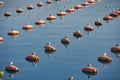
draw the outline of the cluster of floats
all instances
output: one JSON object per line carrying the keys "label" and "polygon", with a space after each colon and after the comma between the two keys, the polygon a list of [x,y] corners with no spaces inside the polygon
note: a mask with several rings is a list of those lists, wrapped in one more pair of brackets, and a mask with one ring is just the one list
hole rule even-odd
{"label": "cluster of floats", "polygon": [[[81,10],[83,7],[87,7],[91,4],[93,4],[99,1],[100,0],[89,0],[85,2],[80,5],[78,4],[72,8],[67,9],[66,11],[62,11],[62,9],[58,14],[57,12],[57,16],[61,17],[61,18],[65,16],[66,16],[66,12],[69,13],[74,13],[75,9],[77,10]],[[94,67],[90,64],[88,65],[87,66],[82,68],[82,72],[88,75],[88,77],[90,77],[96,75],[98,72],[97,68]],[[20,71],[19,67],[14,65],[13,62],[10,62],[8,66],[5,67],[5,70],[12,76]],[[120,9],[115,9],[117,10],[112,11],[110,14],[103,17],[103,20],[107,21],[107,22],[114,19],[115,18],[120,16]],[[38,62],[39,62],[40,57],[36,55],[35,52],[30,55],[26,56],[25,59],[30,62],[34,65]],[[102,56],[100,56],[96,59],[100,62],[104,64],[108,64],[111,63],[112,59],[108,56],[107,57],[106,53]],[[44,48],[46,53],[49,54],[53,53],[57,50],[56,49],[50,42],[48,43],[44,46]],[[111,48],[111,52],[115,53],[118,56],[120,56],[120,45],[118,44],[116,45]],[[69,38],[65,36],[65,37],[61,39],[61,43],[65,45],[66,46],[67,46],[71,43],[70,42]],[[12,30],[8,32],[8,35],[13,36],[17,36],[21,33],[13,28]],[[84,35],[83,34],[80,30],[73,32],[73,36],[74,36],[79,39],[80,38]],[[84,28],[84,30],[90,32],[94,30],[94,26],[93,28],[90,24],[87,24]],[[33,26],[28,24],[29,23],[25,23],[27,24],[22,27],[25,30],[31,30],[35,28]],[[40,19],[34,23],[37,25],[40,26],[47,24],[46,23],[44,20]],[[56,20],[56,16],[50,14],[48,17],[45,18],[49,21],[53,21]],[[98,27],[103,25],[102,21],[99,18],[94,24]],[[23,11],[20,7],[15,11],[19,14],[23,13]],[[7,12],[4,13],[4,16],[9,17],[11,16],[11,13],[7,11]],[[33,7],[31,4],[27,6],[27,9],[30,10],[34,9],[34,5]],[[40,2],[36,5],[39,7],[43,7],[45,5],[41,2]],[[46,2],[47,4],[51,4],[52,2],[51,0],[47,0]],[[4,74],[4,72],[0,71],[0,79]],[[69,80],[74,80],[74,77],[72,76],[67,79]],[[1,36],[0,38],[0,42],[3,42],[4,39]],[[0,3],[0,5],[2,5],[5,3],[1,0]],[[60,0],[53,0],[56,1],[62,1]]]}

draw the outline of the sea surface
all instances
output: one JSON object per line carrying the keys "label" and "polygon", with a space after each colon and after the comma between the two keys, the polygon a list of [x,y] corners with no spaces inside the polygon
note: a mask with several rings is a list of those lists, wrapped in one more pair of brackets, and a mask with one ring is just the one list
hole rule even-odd
{"label": "sea surface", "polygon": [[[4,37],[4,41],[0,44],[0,68],[4,73],[3,80],[66,80],[71,76],[73,76],[75,80],[120,80],[120,70],[119,72],[120,64],[120,57],[111,52],[111,47],[115,46],[116,44],[120,44],[120,17],[115,18],[111,21],[107,22],[103,20],[103,17],[115,10],[116,8],[120,8],[120,0],[102,0],[94,4],[90,4],[88,7],[84,7],[80,10],[75,10],[75,12],[71,14],[72,13],[67,13],[67,15],[61,19],[61,18],[56,15],[61,10],[65,11],[67,9],[73,7],[78,4],[81,4],[88,0],[63,0],[59,2],[52,0],[52,4],[50,5],[46,4],[46,0],[1,0],[5,2],[5,4],[0,7],[0,37]],[[97,75],[91,76],[87,75],[82,72],[82,68],[89,64],[91,64],[98,69],[98,73]],[[6,73],[5,67],[8,66],[11,60],[14,64],[20,68],[19,72],[15,74],[11,74],[7,72]],[[97,61],[97,57],[104,55],[105,52],[108,56],[112,58],[112,62],[108,64],[103,64]],[[49,42],[51,42],[51,46],[52,45],[57,49],[55,53],[48,54],[44,52],[44,46]],[[25,58],[27,56],[33,54],[31,53],[36,52],[36,55],[40,58],[39,62],[35,63],[28,62]],[[7,33],[13,28],[14,28],[20,32],[19,36],[15,37],[9,36]],[[70,39],[70,43],[67,47],[62,44],[61,42],[61,38],[65,37],[66,36]],[[29,24],[34,26],[34,29],[30,31],[26,31],[21,28],[27,23],[29,23]],[[83,34],[83,38],[78,39],[73,36],[73,32],[78,31],[76,30],[80,30]],[[85,31],[84,30],[84,25],[85,27],[87,23],[94,27],[94,31],[93,31],[89,33]],[[40,19],[41,17],[47,23],[43,26],[39,26],[35,25],[35,22]],[[54,15],[57,17],[56,21],[52,22],[50,22],[46,19],[50,14]],[[93,23],[98,19],[98,18],[102,20],[103,24],[102,26],[98,27]],[[23,13],[21,14],[17,14],[15,10],[19,7],[23,9]],[[7,11],[11,12],[11,16],[6,18],[3,13]],[[27,10],[27,7],[29,4],[33,5],[35,9],[31,10]],[[40,1],[44,3],[44,6],[41,8],[37,7],[37,3],[41,2]]]}

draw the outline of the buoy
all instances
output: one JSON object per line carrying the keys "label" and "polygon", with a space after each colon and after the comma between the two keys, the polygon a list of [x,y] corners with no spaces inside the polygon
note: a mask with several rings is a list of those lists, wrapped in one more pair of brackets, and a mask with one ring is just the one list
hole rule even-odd
{"label": "buoy", "polygon": [[74,77],[72,76],[67,79],[69,80],[74,80]]}
{"label": "buoy", "polygon": [[56,51],[56,48],[53,46],[52,46],[50,42],[48,43],[44,46],[45,51]]}
{"label": "buoy", "polygon": [[35,52],[31,54],[33,55],[26,56],[25,59],[30,62],[38,62],[39,61],[39,57],[35,55],[37,54],[35,53]]}
{"label": "buoy", "polygon": [[105,15],[107,16],[103,17],[104,18],[102,19],[106,21],[113,20],[113,17],[109,15]]}
{"label": "buoy", "polygon": [[47,4],[51,4],[53,2],[51,0],[47,0],[46,2]]}
{"label": "buoy", "polygon": [[75,7],[74,5],[74,9],[79,10],[83,8],[83,6],[79,4],[78,3]]}
{"label": "buoy", "polygon": [[59,11],[61,12],[57,13],[57,16],[65,16],[66,14],[67,13],[61,10]]}
{"label": "buoy", "polygon": [[23,10],[20,8],[19,8],[15,11],[19,14],[23,13]]}
{"label": "buoy", "polygon": [[85,2],[81,4],[83,7],[88,7],[90,3],[86,2]]}
{"label": "buoy", "polygon": [[20,71],[20,70],[17,66],[13,65],[13,62],[10,62],[10,65],[6,66],[5,69],[7,72],[11,73],[15,73]]}
{"label": "buoy", "polygon": [[25,23],[27,24],[22,27],[24,30],[30,31],[28,30],[33,30],[35,28],[31,25],[28,24],[30,23]]}
{"label": "buoy", "polygon": [[65,11],[68,13],[74,13],[75,9],[73,8],[69,8]]}
{"label": "buoy", "polygon": [[55,21],[56,20],[56,16],[50,14],[46,19],[51,22]]}
{"label": "buoy", "polygon": [[63,1],[61,0],[53,0],[57,2]]}
{"label": "buoy", "polygon": [[88,0],[88,3],[95,3],[97,1],[95,0]]}
{"label": "buoy", "polygon": [[36,5],[39,7],[43,7],[45,5],[41,2],[40,2]]}
{"label": "buoy", "polygon": [[120,15],[118,14],[117,13],[113,11],[113,12],[108,15],[112,16],[114,19],[114,17],[118,17]]}
{"label": "buoy", "polygon": [[21,33],[13,28],[12,29],[12,30],[8,32],[8,35],[19,35]]}
{"label": "buoy", "polygon": [[1,36],[0,39],[0,43],[4,41],[4,40]]}
{"label": "buoy", "polygon": [[94,67],[90,66],[92,65],[90,63],[88,66],[83,68],[82,71],[82,72],[90,75],[91,74],[97,74],[98,72],[98,70]]}
{"label": "buoy", "polygon": [[3,5],[5,3],[1,0],[0,1],[0,5]]}
{"label": "buoy", "polygon": [[90,24],[87,24],[84,28],[85,31],[93,31],[94,30],[94,26],[93,28]]}
{"label": "buoy", "polygon": [[108,56],[107,56],[105,52],[104,55],[99,57],[98,56],[98,61],[102,63],[109,63],[113,60]]}
{"label": "buoy", "polygon": [[61,39],[61,43],[65,44],[69,44],[70,43],[70,39],[69,41],[68,37],[65,36],[65,37]]}
{"label": "buoy", "polygon": [[112,46],[111,51],[114,53],[120,53],[120,45],[117,45],[113,47]]}
{"label": "buoy", "polygon": [[4,16],[9,17],[11,16],[11,13],[7,11],[4,13]]}
{"label": "buoy", "polygon": [[35,25],[42,26],[46,24],[46,22],[44,20],[40,19],[34,23],[37,24]]}
{"label": "buoy", "polygon": [[102,26],[103,23],[102,22],[99,18],[97,21],[96,20],[94,24],[97,26]]}
{"label": "buoy", "polygon": [[84,35],[82,34],[84,33],[80,32],[80,30],[76,31],[73,33],[73,36],[79,39],[80,38]]}
{"label": "buoy", "polygon": [[66,17],[66,12],[61,10],[59,11],[61,12],[57,13],[57,17],[58,16],[62,19],[65,15]]}
{"label": "buoy", "polygon": [[27,7],[28,11],[29,10],[35,9],[34,8],[30,3]]}
{"label": "buoy", "polygon": [[115,10],[114,12],[120,16],[120,9]]}

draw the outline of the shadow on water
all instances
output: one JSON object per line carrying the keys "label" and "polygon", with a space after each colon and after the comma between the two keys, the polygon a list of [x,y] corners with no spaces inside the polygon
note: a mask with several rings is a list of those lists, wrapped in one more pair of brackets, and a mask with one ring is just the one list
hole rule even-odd
{"label": "shadow on water", "polygon": [[49,58],[53,57],[51,56],[54,55],[56,51],[52,51],[44,50],[44,51],[48,56]]}

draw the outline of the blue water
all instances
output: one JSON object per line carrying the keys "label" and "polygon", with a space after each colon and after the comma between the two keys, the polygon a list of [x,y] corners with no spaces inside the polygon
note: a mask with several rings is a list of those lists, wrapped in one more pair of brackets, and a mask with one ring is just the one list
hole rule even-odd
{"label": "blue water", "polygon": [[[4,71],[4,73],[3,80],[58,80],[67,80],[69,76],[73,76],[75,80],[89,80],[88,75],[86,75],[82,72],[82,68],[91,63],[93,66],[97,68],[99,72],[96,76],[91,76],[92,80],[119,80],[120,76],[119,67],[120,69],[120,58],[118,57],[110,51],[110,48],[115,45],[120,43],[120,36],[119,38],[120,30],[120,17],[116,18],[108,23],[102,20],[102,18],[114,10],[118,7],[120,8],[120,4],[119,6],[120,1],[118,0],[102,0],[99,2],[90,6],[79,11],[75,10],[76,11],[72,14],[68,14],[62,19],[61,20],[58,16],[55,22],[50,23],[50,22],[46,20],[46,17],[50,15],[48,14],[56,15],[60,10],[64,10],[64,11],[70,7],[74,7],[77,4],[81,4],[87,0],[63,0],[60,2],[56,2],[52,0],[54,2],[50,5],[47,5],[44,0],[2,0],[6,3],[4,5],[0,6],[0,36],[4,38],[4,42],[0,44],[0,70]],[[16,65],[20,68],[20,72],[16,74],[14,74],[14,77],[9,77],[10,74],[5,71],[5,67],[7,66],[10,61],[13,61],[15,66]],[[97,57],[102,55],[106,52],[106,54],[112,58],[112,62],[113,63],[104,65],[97,61]],[[44,45],[49,42],[51,42],[53,46],[55,46],[57,50],[54,54],[50,54],[49,57],[44,51]],[[40,57],[40,61],[36,64],[35,63],[33,67],[33,64],[25,60],[25,57],[29,55],[34,52],[36,52],[36,55]],[[18,37],[14,38],[10,36],[7,35],[7,32],[12,29],[10,28],[14,28],[19,31],[20,31],[20,35]],[[67,49],[61,42],[60,43],[61,38],[65,37],[66,35],[71,41],[71,42]],[[85,31],[84,30],[84,26],[89,23],[93,26],[95,30],[89,34]],[[46,25],[41,27],[35,25],[34,22],[38,20],[40,18],[41,18],[46,21]],[[34,29],[31,31],[26,31],[22,29],[26,22],[29,22],[29,24],[34,26]],[[83,33],[83,37],[81,39],[77,39],[73,36],[73,32],[77,31],[75,30],[79,30]],[[103,25],[99,28],[93,24],[99,17],[102,21]],[[15,12],[18,6],[24,10],[23,14],[19,15]],[[6,19],[3,15],[5,11],[8,11],[13,15]],[[35,5],[41,1],[45,4],[42,8],[39,8]],[[32,4],[34,7],[34,9],[30,11],[26,8],[28,4]]]}

